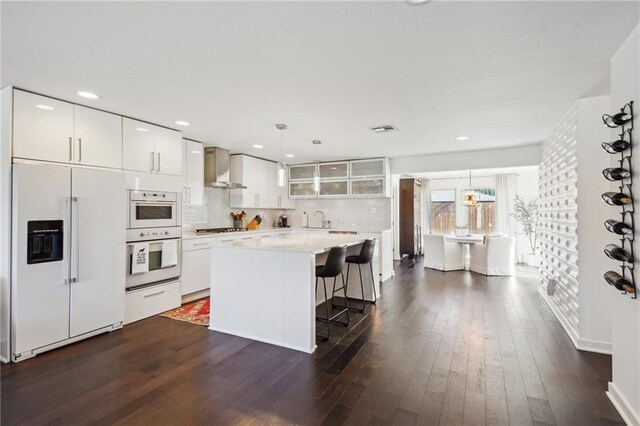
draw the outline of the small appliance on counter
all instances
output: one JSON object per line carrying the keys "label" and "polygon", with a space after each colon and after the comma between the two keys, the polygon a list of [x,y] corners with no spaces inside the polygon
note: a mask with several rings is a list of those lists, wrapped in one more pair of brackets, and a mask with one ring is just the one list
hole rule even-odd
{"label": "small appliance on counter", "polygon": [[281,215],[276,220],[274,224],[275,227],[282,228],[287,228],[289,227],[288,220],[288,216],[285,214]]}
{"label": "small appliance on counter", "polygon": [[247,229],[253,230],[258,229],[260,224],[263,220],[263,219],[260,215],[256,215],[251,222],[247,225]]}

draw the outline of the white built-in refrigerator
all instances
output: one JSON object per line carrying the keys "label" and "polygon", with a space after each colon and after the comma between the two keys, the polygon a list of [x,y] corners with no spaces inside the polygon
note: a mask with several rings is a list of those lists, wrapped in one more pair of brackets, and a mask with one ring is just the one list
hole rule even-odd
{"label": "white built-in refrigerator", "polygon": [[38,163],[18,163],[13,165],[11,325],[12,359],[18,361],[59,346],[100,333],[121,327],[124,316],[125,270],[126,194],[124,176],[121,172]]}

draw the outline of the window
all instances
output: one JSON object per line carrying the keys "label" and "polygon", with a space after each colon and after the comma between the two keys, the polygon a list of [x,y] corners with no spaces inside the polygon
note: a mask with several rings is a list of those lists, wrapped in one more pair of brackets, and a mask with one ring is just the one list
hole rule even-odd
{"label": "window", "polygon": [[448,233],[453,232],[456,220],[456,193],[454,189],[449,190],[435,190],[431,192],[431,229],[433,233]]}
{"label": "window", "polygon": [[470,233],[479,234],[485,234],[493,232],[493,230],[495,219],[495,189],[477,189],[478,202],[475,207],[468,207],[468,221]]}

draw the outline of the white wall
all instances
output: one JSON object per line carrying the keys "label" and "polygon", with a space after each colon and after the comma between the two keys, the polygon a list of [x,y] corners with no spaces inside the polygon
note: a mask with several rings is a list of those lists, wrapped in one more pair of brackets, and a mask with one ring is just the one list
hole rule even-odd
{"label": "white wall", "polygon": [[[607,191],[610,186],[600,172],[609,165],[609,157],[600,147],[601,142],[608,139],[608,132],[601,120],[601,114],[609,108],[609,96],[582,99],[574,103],[560,120],[548,141],[544,143],[540,173],[540,203],[541,207],[540,238],[541,261],[539,290],[566,330],[576,347],[580,349],[606,353],[611,353],[611,289],[603,279],[604,272],[616,265],[602,253],[603,246],[611,241],[611,235],[604,229],[603,222],[615,212],[600,199],[600,194]],[[548,296],[547,289],[552,280],[557,283],[554,294]]]}
{"label": "white wall", "polygon": [[468,170],[539,165],[541,156],[541,144],[536,144],[517,147],[486,150],[457,152],[453,153],[390,158],[390,169],[392,174],[404,174],[460,170]]}
{"label": "white wall", "polygon": [[608,167],[609,155],[600,146],[601,142],[607,140],[609,132],[601,120],[602,112],[608,110],[610,103],[610,96],[601,96],[578,101],[578,106],[580,121],[578,129],[578,139],[577,188],[579,275],[580,288],[579,297],[580,345],[584,348],[610,353],[612,330],[610,304],[615,292],[603,281],[603,273],[617,264],[605,256],[602,250],[605,244],[612,242],[612,237],[603,224],[606,219],[616,217],[618,209],[610,207],[600,199],[599,195],[609,190],[609,183],[602,175],[601,170]]}
{"label": "white wall", "polygon": [[[613,357],[613,368],[612,381],[609,385],[609,396],[618,410],[629,424],[640,424],[640,300],[634,300],[627,296],[615,294],[612,301],[613,323],[612,345]],[[635,112],[634,116],[636,128],[633,133],[633,137],[636,151],[640,140],[640,121],[638,112],[640,108],[640,27],[637,27],[613,57],[611,63],[611,103],[610,112],[616,111],[632,99],[635,103]],[[636,153],[632,166],[634,171],[634,179],[640,184],[640,153]],[[636,233],[636,241],[640,236]],[[636,212],[636,222],[639,219]],[[635,206],[639,207],[636,199]],[[615,137],[613,131],[611,138]]]}

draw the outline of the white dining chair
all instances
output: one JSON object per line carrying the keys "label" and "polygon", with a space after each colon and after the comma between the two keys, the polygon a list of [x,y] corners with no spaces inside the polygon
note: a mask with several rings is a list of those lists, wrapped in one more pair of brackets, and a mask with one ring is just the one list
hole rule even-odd
{"label": "white dining chair", "polygon": [[470,248],[470,270],[485,275],[497,275],[508,276],[515,275],[515,237],[492,237],[486,236],[483,244],[472,244]]}
{"label": "white dining chair", "polygon": [[464,270],[464,265],[463,244],[447,241],[443,235],[431,234],[424,234],[423,239],[424,267],[443,271]]}

